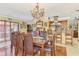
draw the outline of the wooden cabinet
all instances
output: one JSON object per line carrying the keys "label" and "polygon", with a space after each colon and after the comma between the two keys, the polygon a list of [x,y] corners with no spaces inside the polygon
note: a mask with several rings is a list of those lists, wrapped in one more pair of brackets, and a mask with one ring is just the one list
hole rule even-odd
{"label": "wooden cabinet", "polygon": [[[62,21],[57,21],[60,23],[62,27],[63,28],[67,28],[67,24],[68,26],[67,21],[68,20],[60,20]],[[49,21],[49,27],[51,27],[54,22],[55,21]]]}

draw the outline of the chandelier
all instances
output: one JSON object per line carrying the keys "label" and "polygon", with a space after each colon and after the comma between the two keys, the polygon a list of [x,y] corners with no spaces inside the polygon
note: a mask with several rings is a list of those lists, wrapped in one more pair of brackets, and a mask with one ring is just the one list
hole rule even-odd
{"label": "chandelier", "polygon": [[44,16],[44,8],[41,8],[40,10],[39,5],[37,2],[37,4],[34,9],[33,9],[31,13],[32,13],[32,17],[35,19],[39,19]]}

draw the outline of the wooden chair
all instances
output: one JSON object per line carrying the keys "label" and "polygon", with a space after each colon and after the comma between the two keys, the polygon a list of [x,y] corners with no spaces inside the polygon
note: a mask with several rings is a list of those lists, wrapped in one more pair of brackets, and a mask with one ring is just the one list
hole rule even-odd
{"label": "wooden chair", "polygon": [[47,40],[45,44],[45,54],[46,52],[50,53],[51,56],[54,56],[55,54],[55,41],[53,36],[52,35],[51,40]]}
{"label": "wooden chair", "polygon": [[18,52],[17,45],[18,45],[17,42],[18,37],[17,39],[18,36],[18,33],[17,32],[13,32],[11,35],[11,51],[13,54],[13,49],[14,47],[14,52],[17,57]]}
{"label": "wooden chair", "polygon": [[61,34],[56,34],[56,42],[62,43],[62,34],[60,33]]}
{"label": "wooden chair", "polygon": [[25,33],[24,42],[24,56],[31,55],[31,56],[35,55],[35,54],[38,50],[37,48],[35,51],[33,44],[33,38],[31,34],[32,33],[27,33],[26,35]]}
{"label": "wooden chair", "polygon": [[65,35],[65,42],[66,44],[69,43],[72,45],[73,45],[73,30],[67,30],[67,31]]}
{"label": "wooden chair", "polygon": [[18,38],[17,43],[18,55],[21,55],[22,57],[23,53],[23,48],[24,38],[24,34],[22,33],[18,33]]}

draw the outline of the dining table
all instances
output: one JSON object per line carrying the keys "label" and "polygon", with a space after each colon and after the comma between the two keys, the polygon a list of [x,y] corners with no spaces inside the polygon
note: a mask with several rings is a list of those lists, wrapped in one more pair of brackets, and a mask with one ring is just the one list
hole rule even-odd
{"label": "dining table", "polygon": [[[40,47],[40,56],[45,56],[45,48],[46,44],[45,46],[46,41],[45,39],[44,41],[42,37],[33,37],[33,45]],[[49,48],[52,48],[52,45],[48,45]]]}
{"label": "dining table", "polygon": [[45,56],[44,48],[45,44],[45,40],[43,40],[43,37],[42,37],[36,36],[38,37],[33,37],[33,45],[40,47],[40,56]]}

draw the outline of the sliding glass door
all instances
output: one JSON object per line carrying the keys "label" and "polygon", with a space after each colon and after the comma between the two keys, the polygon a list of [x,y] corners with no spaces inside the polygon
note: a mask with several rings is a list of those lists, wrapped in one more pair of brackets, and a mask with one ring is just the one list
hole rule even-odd
{"label": "sliding glass door", "polygon": [[[5,55],[10,55],[10,46],[11,46],[11,32],[16,32],[16,31],[19,31],[19,24],[14,22],[8,22],[8,21],[0,21],[0,50],[1,48],[4,48],[3,50],[6,50],[4,51],[5,52]],[[5,47],[5,48],[4,48]]]}
{"label": "sliding glass door", "polygon": [[10,39],[10,33],[11,31],[10,26],[10,22],[5,22],[5,37],[6,41],[9,41]]}
{"label": "sliding glass door", "polygon": [[0,22],[0,42],[11,40],[10,39],[11,32],[14,32],[19,31],[19,27],[18,29],[19,25],[18,27],[19,24],[14,22],[1,21]]}
{"label": "sliding glass door", "polygon": [[5,29],[4,22],[2,21],[0,21],[0,42],[6,41],[5,40]]}

